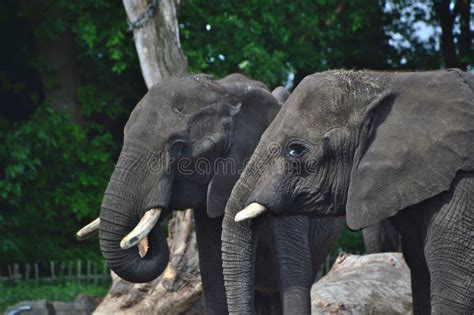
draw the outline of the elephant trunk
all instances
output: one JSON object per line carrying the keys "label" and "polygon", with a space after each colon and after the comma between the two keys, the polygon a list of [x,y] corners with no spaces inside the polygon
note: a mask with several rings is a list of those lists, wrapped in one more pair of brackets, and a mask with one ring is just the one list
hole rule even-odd
{"label": "elephant trunk", "polygon": [[254,155],[233,190],[227,204],[222,227],[222,253],[224,278],[229,314],[253,314],[254,284],[255,259],[258,234],[251,226],[251,220],[240,222],[235,222],[235,217],[238,212],[244,208],[255,184],[263,173],[264,165],[269,162],[265,160],[256,161],[262,157],[256,150]]}
{"label": "elephant trunk", "polygon": [[238,223],[234,221],[235,214],[241,209],[240,204],[236,199],[229,199],[226,213],[223,220],[222,243],[222,248],[223,270],[229,314],[252,314],[253,310],[254,276],[255,263],[256,237],[253,231],[250,227],[251,222],[247,221]]}
{"label": "elephant trunk", "polygon": [[166,239],[159,224],[156,224],[148,235],[148,249],[145,256],[141,257],[138,248],[135,246],[128,249],[121,249],[120,244],[121,240],[136,226],[140,219],[140,215],[145,211],[140,211],[137,201],[137,197],[134,191],[136,184],[130,182],[132,177],[129,173],[120,169],[116,169],[110,181],[105,193],[101,208],[100,219],[99,238],[101,251],[109,266],[117,275],[127,281],[138,283],[148,282],[158,277],[164,270],[168,264],[169,256],[169,251]]}

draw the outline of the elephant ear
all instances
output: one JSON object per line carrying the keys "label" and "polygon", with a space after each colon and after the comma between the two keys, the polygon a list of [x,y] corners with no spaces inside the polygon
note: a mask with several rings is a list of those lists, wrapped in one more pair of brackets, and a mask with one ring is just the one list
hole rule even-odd
{"label": "elephant ear", "polygon": [[272,91],[272,95],[279,101],[284,104],[290,95],[290,92],[284,87],[283,86],[279,86]]}
{"label": "elephant ear", "polygon": [[393,97],[382,97],[375,101],[369,108],[365,115],[365,122],[371,121],[372,126],[364,128],[368,134],[361,136],[361,144],[357,149],[351,176],[346,209],[348,227],[352,229],[360,229],[380,221],[385,218],[395,215],[398,211],[428,199],[444,191],[448,190],[457,172],[463,170],[467,171],[474,170],[474,94],[469,80],[458,71],[437,71],[431,72],[404,74],[394,74],[390,85],[394,92]]}
{"label": "elephant ear", "polygon": [[258,143],[261,136],[281,108],[281,103],[266,90],[257,88],[243,94],[240,104],[235,107],[233,118],[233,129],[230,149],[226,158],[220,159],[216,161],[215,174],[209,184],[207,194],[207,212],[209,217],[214,218],[223,215],[227,201],[234,185],[238,180],[247,160],[249,159]]}

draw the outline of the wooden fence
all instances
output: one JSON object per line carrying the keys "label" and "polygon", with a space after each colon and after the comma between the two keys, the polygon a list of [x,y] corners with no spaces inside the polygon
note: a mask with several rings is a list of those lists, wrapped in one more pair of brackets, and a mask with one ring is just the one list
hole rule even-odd
{"label": "wooden fence", "polygon": [[52,261],[45,263],[25,263],[21,264],[17,263],[0,267],[0,281],[50,281],[65,280],[88,281],[97,281],[110,279],[110,272],[105,262],[99,263],[87,260],[74,260],[76,261],[58,262]]}
{"label": "wooden fence", "polygon": [[[105,262],[99,263],[86,260],[73,260],[75,261],[59,262],[51,261],[47,263],[25,263],[21,264],[17,263],[4,266],[0,266],[0,281],[53,281],[64,280],[87,281],[110,280],[110,271]],[[327,256],[316,276],[316,281],[328,273],[339,253],[342,249],[338,249],[335,253]]]}

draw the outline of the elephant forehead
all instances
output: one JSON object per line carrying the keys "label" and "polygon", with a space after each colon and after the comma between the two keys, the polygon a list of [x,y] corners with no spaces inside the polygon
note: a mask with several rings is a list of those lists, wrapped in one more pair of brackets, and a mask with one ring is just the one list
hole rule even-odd
{"label": "elephant forehead", "polygon": [[321,134],[328,130],[342,125],[346,125],[353,110],[350,105],[343,103],[346,101],[342,92],[338,87],[329,87],[325,88],[317,87],[312,87],[296,91],[292,94],[292,98],[284,108],[282,112],[281,126],[286,129],[305,134]]}
{"label": "elephant forehead", "polygon": [[207,109],[210,105],[223,103],[226,95],[215,83],[206,80],[202,78],[198,79],[191,77],[185,77],[181,78],[170,78],[152,87],[137,105],[131,114],[126,126],[125,131],[126,137],[136,138],[146,140],[151,137],[167,136],[174,133],[184,132],[187,128],[196,118],[195,117]]}
{"label": "elephant forehead", "polygon": [[[142,100],[132,113],[125,128],[125,138],[135,138],[143,140],[141,141],[153,140],[149,137],[155,137],[155,138],[173,133],[179,130],[184,130],[186,126],[186,118],[178,114],[169,107],[165,107],[151,106],[146,104],[147,100]],[[140,104],[145,101],[145,104]]]}
{"label": "elephant forehead", "polygon": [[221,102],[227,95],[225,90],[213,81],[198,77],[184,77],[180,78],[171,78],[162,82],[152,87],[146,96],[146,103],[143,105],[163,110],[170,109],[174,115],[182,116],[191,115],[201,110],[205,107],[215,103]]}
{"label": "elephant forehead", "polygon": [[383,91],[387,84],[387,77],[383,73],[360,71],[349,71],[339,70],[314,74],[307,77],[299,84],[288,100],[285,108],[288,118],[287,125],[299,120],[306,128],[317,129],[322,133],[335,127],[346,126],[360,117],[360,114],[373,97]]}

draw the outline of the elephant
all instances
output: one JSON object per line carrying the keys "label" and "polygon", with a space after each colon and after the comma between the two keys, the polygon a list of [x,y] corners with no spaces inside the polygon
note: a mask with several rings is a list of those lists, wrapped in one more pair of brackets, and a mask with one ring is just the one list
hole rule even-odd
{"label": "elephant", "polygon": [[362,234],[367,254],[377,253],[392,252],[398,252],[400,247],[400,236],[398,232],[388,219],[386,219],[367,227],[362,230]]}
{"label": "elephant", "polygon": [[474,75],[455,69],[421,72],[388,72],[333,70],[309,75],[297,86],[262,137],[251,158],[233,189],[226,206],[222,232],[222,258],[229,313],[251,314],[251,310],[239,308],[241,304],[252,298],[249,292],[253,278],[251,263],[253,258],[256,236],[251,224],[268,216],[306,215],[310,217],[329,217],[346,216],[347,227],[357,230],[387,219],[400,234],[403,255],[410,269],[414,314],[472,313],[474,309],[473,269],[474,261]]}
{"label": "elephant", "polygon": [[[151,281],[163,272],[169,260],[169,250],[160,224],[173,209],[193,209],[205,308],[207,314],[226,314],[227,310],[221,258],[221,227],[226,202],[234,185],[262,134],[279,111],[289,92],[279,87],[271,94],[264,84],[237,74],[233,74],[217,81],[205,75],[189,75],[169,78],[151,88],[133,110],[124,129],[124,143],[118,160],[103,197],[99,218],[77,234],[82,239],[98,227],[101,251],[111,269],[124,280],[137,283]],[[319,265],[323,262],[345,222],[337,218],[314,219],[304,215],[285,218],[271,218],[258,221],[258,229],[264,231],[257,246],[256,282],[252,290],[256,297],[254,306],[259,314],[289,312],[300,309],[302,314],[311,312],[309,290]],[[301,285],[308,291],[303,295],[294,295]]]}

